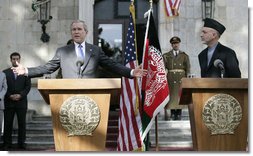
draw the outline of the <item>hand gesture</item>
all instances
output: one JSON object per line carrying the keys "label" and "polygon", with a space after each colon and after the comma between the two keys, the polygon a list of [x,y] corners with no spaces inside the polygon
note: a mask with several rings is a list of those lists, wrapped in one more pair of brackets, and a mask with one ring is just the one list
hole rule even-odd
{"label": "hand gesture", "polygon": [[142,65],[139,65],[138,67],[133,70],[133,76],[136,77],[142,77],[146,75],[147,74],[147,70],[143,69],[142,70]]}
{"label": "hand gesture", "polygon": [[26,71],[25,68],[26,67],[24,67],[20,64],[17,62],[16,61],[17,66],[15,67],[10,68],[14,71],[12,72],[16,73],[18,75],[24,75]]}

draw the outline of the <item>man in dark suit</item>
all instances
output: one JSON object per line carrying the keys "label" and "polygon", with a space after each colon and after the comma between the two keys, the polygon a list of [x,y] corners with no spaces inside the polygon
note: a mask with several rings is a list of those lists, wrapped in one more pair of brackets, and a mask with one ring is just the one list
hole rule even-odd
{"label": "man in dark suit", "polygon": [[215,77],[234,78],[239,78],[241,77],[241,73],[239,68],[239,64],[235,51],[223,45],[218,41],[220,37],[225,30],[226,29],[222,24],[215,20],[214,19],[206,18],[204,21],[204,25],[200,36],[203,43],[207,45],[207,48],[202,51],[198,56],[199,61],[201,70],[201,77]]}
{"label": "man in dark suit", "polygon": [[[8,87],[7,91],[5,95],[4,104],[5,104],[4,115],[4,139],[3,150],[7,150],[12,147],[11,146],[12,142],[12,134],[14,117],[15,113],[17,115],[18,125],[18,145],[20,149],[25,149],[26,129],[26,124],[27,102],[27,94],[29,93],[31,86],[31,82],[30,78],[27,77],[22,75],[17,76],[13,71],[11,68],[9,68],[2,71],[5,73]],[[16,52],[15,52],[10,55],[10,60],[12,64],[12,68],[13,67],[17,66],[15,62],[20,62],[20,58],[21,58],[20,54]]]}
{"label": "man in dark suit", "polygon": [[54,57],[44,65],[32,68],[25,68],[20,65],[19,64],[17,68],[13,68],[14,72],[20,75],[24,74],[30,77],[38,77],[44,74],[50,74],[57,70],[60,66],[62,70],[62,74],[63,78],[91,78],[98,77],[98,67],[100,66],[115,73],[129,78],[134,77],[141,77],[146,72],[138,67],[136,69],[132,69],[128,68],[121,64],[117,63],[111,59],[107,56],[105,54],[100,47],[85,42],[85,39],[88,32],[88,28],[84,21],[78,20],[72,22],[71,27],[71,33],[74,43],[69,45],[64,46],[57,49]]}

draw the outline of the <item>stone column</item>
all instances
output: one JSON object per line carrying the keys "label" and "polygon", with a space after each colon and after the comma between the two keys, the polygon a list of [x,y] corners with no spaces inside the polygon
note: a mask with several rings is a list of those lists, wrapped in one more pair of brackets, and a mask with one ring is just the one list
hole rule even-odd
{"label": "stone column", "polygon": [[79,0],[79,19],[85,21],[88,27],[88,34],[86,38],[86,41],[93,44],[93,33],[94,35],[93,31],[94,15],[94,0]]}

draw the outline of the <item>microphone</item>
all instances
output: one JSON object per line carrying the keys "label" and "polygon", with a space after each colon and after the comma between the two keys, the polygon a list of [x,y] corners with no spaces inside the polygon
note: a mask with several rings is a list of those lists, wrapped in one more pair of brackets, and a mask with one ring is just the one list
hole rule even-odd
{"label": "microphone", "polygon": [[84,63],[84,60],[80,57],[78,57],[76,63],[77,68],[78,72],[78,78],[81,78],[81,67]]}
{"label": "microphone", "polygon": [[220,59],[216,59],[214,62],[214,65],[215,67],[220,69],[221,71],[221,77],[222,79],[225,72],[224,64],[223,63]]}
{"label": "microphone", "polygon": [[222,69],[220,70],[224,70],[224,66],[222,61],[220,59],[216,59],[214,62],[214,66],[217,68]]}

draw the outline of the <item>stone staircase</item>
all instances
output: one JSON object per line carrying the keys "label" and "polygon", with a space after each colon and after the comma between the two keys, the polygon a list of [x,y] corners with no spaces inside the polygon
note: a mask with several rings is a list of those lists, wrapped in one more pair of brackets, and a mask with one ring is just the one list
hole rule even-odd
{"label": "stone staircase", "polygon": [[[192,148],[192,139],[190,125],[188,110],[189,109],[183,109],[182,114],[182,118],[181,120],[173,121],[164,121],[164,113],[161,112],[158,116],[158,147],[165,150],[168,149],[174,149],[174,150],[178,149],[178,150],[182,149],[187,149],[191,150]],[[154,123],[150,131],[150,144],[151,148],[155,148],[156,146],[156,136],[155,125]]]}
{"label": "stone staircase", "polygon": [[[52,125],[51,116],[46,116],[34,114],[32,118],[32,120],[27,123],[27,136],[26,140],[27,148],[36,150],[53,149],[54,149],[54,142]],[[17,131],[16,129],[15,131]]]}
{"label": "stone staircase", "polygon": [[[26,130],[26,140],[27,150],[31,151],[46,150],[50,149],[54,149],[54,145],[53,134],[52,125],[51,116],[36,115],[37,114],[33,111],[29,110],[26,117],[30,119],[27,121]],[[14,120],[13,139],[12,137],[13,146],[13,150],[19,150],[15,148],[17,141],[18,133],[17,126],[17,122],[18,121]],[[1,142],[2,144],[2,140],[1,138]]]}
{"label": "stone staircase", "polygon": [[[170,150],[170,149],[174,150],[178,150],[186,148],[190,150],[192,146],[192,142],[190,128],[190,124],[188,118],[189,118],[187,110],[184,110],[182,116],[183,116],[181,121],[164,121],[164,117],[162,113],[158,115],[158,132],[159,148],[164,151]],[[27,146],[27,150],[36,151],[54,151],[54,143],[52,125],[51,116],[46,116],[38,115],[34,112],[27,114],[29,120],[27,123],[27,137],[26,142]],[[117,146],[118,124],[118,111],[111,111],[109,116],[109,120],[107,133],[106,146],[107,151],[115,151]],[[150,141],[151,151],[155,150],[156,145],[155,138],[155,127],[153,124],[150,134]],[[18,129],[14,128],[13,141],[14,145],[17,141],[17,130]]]}

